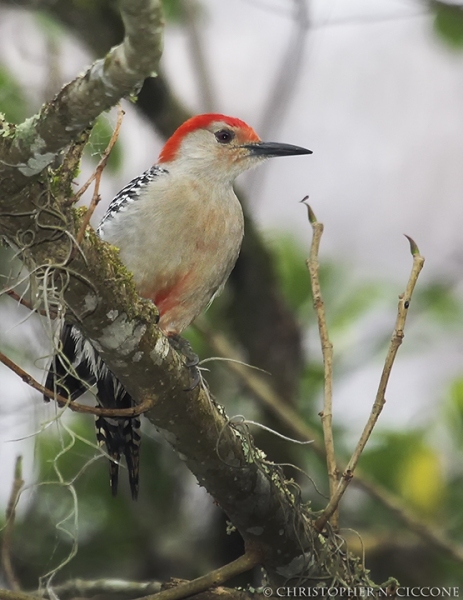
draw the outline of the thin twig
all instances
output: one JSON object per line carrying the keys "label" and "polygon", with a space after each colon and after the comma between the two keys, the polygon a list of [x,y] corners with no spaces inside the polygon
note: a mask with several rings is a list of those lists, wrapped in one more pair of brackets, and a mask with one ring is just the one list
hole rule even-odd
{"label": "thin twig", "polygon": [[34,311],[43,316],[46,316],[52,318],[56,318],[57,312],[52,310],[48,312],[42,309],[37,309],[33,304],[33,303],[19,295],[17,292],[12,289],[7,289],[0,293],[0,297],[4,293],[11,297],[19,303],[27,308],[32,311]]}
{"label": "thin twig", "polygon": [[[123,117],[125,113],[120,104],[118,104],[118,115],[116,125],[114,131],[106,149],[105,150],[95,170],[90,177],[75,194],[72,199],[72,203],[76,203],[87,190],[89,188],[93,181],[97,180],[95,184],[96,192],[98,196],[99,184],[99,180],[108,160],[111,151],[117,140],[122,122]],[[91,214],[86,224],[87,225],[92,215]]]}
{"label": "thin twig", "polygon": [[101,199],[99,191],[102,173],[105,168],[111,152],[118,138],[124,114],[125,114],[120,104],[118,104],[118,115],[116,125],[110,140],[94,172],[87,181],[74,196],[72,203],[76,202],[88,188],[93,181],[95,181],[94,192],[88,208],[83,217],[81,225],[75,239],[75,245],[68,259],[72,260],[78,252],[91,218],[95,210]]}
{"label": "thin twig", "polygon": [[137,600],[179,600],[202,592],[211,588],[219,586],[235,576],[248,571],[259,564],[262,560],[258,552],[247,551],[242,556],[226,565],[208,573],[196,579],[172,588],[167,589],[159,593],[138,598]]}
{"label": "thin twig", "polygon": [[32,303],[21,296],[16,292],[12,289],[7,289],[0,293],[1,296],[4,293],[11,297],[15,300],[20,304],[24,306],[33,311],[35,309]]}
{"label": "thin twig", "polygon": [[[313,237],[309,257],[306,262],[310,276],[314,306],[317,316],[324,368],[324,399],[323,410],[319,413],[321,417],[326,454],[326,461],[329,480],[330,498],[334,495],[338,482],[338,474],[336,462],[332,424],[332,398],[333,368],[333,346],[329,339],[327,324],[319,277],[319,267],[318,256],[320,243],[324,228],[323,224],[318,222],[310,206],[307,205],[310,223],[313,230]],[[336,531],[339,527],[339,513],[336,509],[332,515],[331,524]],[[302,201],[305,202],[307,198]]]}
{"label": "thin twig", "polygon": [[[311,428],[301,417],[301,415],[285,403],[259,373],[246,367],[240,360],[241,356],[226,337],[221,333],[209,327],[203,318],[195,320],[195,327],[201,334],[216,354],[226,358],[232,358],[234,361],[223,361],[221,364],[238,377],[255,396],[258,401],[264,406],[292,431],[294,435],[303,440],[313,439],[310,449],[322,460],[326,460],[325,448],[316,430]],[[452,540],[440,529],[417,516],[399,497],[375,483],[371,482],[361,469],[357,468],[354,483],[396,515],[404,525],[414,532],[427,543],[457,562],[463,565],[463,546],[456,543]],[[338,471],[344,470],[338,466]]]}
{"label": "thin twig", "polygon": [[18,456],[16,459],[13,484],[6,511],[6,522],[2,544],[1,553],[1,562],[5,578],[10,588],[16,592],[21,590],[20,585],[13,568],[11,561],[11,544],[16,512],[16,506],[19,498],[20,492],[24,484],[22,477],[22,456]]}
{"label": "thin twig", "polygon": [[70,400],[53,391],[48,389],[35,380],[34,378],[15,363],[0,351],[0,362],[9,368],[21,378],[24,382],[40,392],[47,397],[57,402],[60,406],[64,406],[75,412],[90,414],[97,416],[114,417],[132,417],[137,416],[145,412],[151,408],[153,403],[150,399],[145,401],[134,407],[117,409],[112,409],[101,407],[92,407],[80,404]]}
{"label": "thin twig", "polygon": [[[74,253],[80,245],[83,239],[86,229],[95,210],[101,198],[100,199],[99,191],[102,173],[105,168],[111,152],[118,138],[123,118],[125,113],[120,104],[118,104],[118,115],[116,125],[110,140],[96,168],[94,173],[88,181],[83,187],[90,185],[91,181],[95,180],[94,192],[89,206],[82,220],[82,223],[76,237],[76,246],[74,250]],[[79,191],[76,195],[82,195],[83,192]]]}
{"label": "thin twig", "polygon": [[352,478],[359,459],[368,441],[386,401],[385,394],[391,372],[397,353],[404,336],[404,328],[413,291],[424,264],[424,258],[420,255],[418,247],[412,239],[406,236],[409,241],[413,262],[411,273],[404,293],[399,296],[398,311],[395,327],[389,346],[375,400],[370,415],[354,451],[343,473],[335,493],[316,523],[317,528],[322,529],[336,509]]}

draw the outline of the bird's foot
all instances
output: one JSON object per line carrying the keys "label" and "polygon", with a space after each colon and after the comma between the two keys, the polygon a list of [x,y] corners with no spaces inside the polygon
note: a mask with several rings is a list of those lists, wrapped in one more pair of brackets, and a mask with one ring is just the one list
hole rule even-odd
{"label": "bird's foot", "polygon": [[196,388],[200,382],[200,374],[198,366],[199,362],[199,357],[193,350],[189,342],[185,339],[178,335],[168,337],[169,342],[173,348],[185,357],[185,361],[184,364],[189,371],[190,379],[190,386],[184,391],[190,391]]}

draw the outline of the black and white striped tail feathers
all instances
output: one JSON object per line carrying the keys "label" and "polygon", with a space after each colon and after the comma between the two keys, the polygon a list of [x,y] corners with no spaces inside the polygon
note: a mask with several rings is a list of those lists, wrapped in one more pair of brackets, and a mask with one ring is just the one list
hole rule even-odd
{"label": "black and white striped tail feathers", "polygon": [[[105,364],[90,342],[84,338],[76,327],[65,323],[60,331],[60,351],[53,358],[44,387],[74,401],[92,386],[96,384],[96,395],[100,406],[108,408],[131,408],[134,404],[132,398]],[[109,466],[111,487],[113,495],[117,494],[119,464],[122,454],[126,457],[130,486],[133,499],[137,499],[139,486],[140,417],[120,418],[96,417],[96,435],[100,446],[105,445],[108,454],[112,459]]]}

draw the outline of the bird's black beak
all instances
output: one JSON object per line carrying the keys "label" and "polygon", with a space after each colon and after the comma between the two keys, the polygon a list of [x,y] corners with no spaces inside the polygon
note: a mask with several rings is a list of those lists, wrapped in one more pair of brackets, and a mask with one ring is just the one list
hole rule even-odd
{"label": "bird's black beak", "polygon": [[312,151],[298,146],[283,143],[263,142],[258,142],[256,143],[246,144],[242,146],[249,150],[250,156],[273,157],[312,154]]}

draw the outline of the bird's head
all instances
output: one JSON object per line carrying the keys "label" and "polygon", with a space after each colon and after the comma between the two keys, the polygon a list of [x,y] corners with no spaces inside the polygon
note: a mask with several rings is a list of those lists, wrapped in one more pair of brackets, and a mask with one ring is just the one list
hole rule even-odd
{"label": "bird's head", "polygon": [[230,181],[235,179],[239,174],[257,165],[265,159],[272,157],[306,154],[311,154],[311,150],[288,144],[262,142],[254,130],[244,122],[236,118],[218,114],[205,114],[193,117],[181,125],[169,139],[166,143],[159,157],[159,162],[168,169],[184,169],[192,173],[204,176],[208,173],[213,173],[214,177]]}

